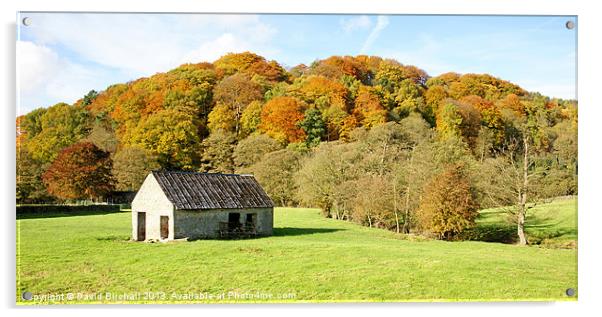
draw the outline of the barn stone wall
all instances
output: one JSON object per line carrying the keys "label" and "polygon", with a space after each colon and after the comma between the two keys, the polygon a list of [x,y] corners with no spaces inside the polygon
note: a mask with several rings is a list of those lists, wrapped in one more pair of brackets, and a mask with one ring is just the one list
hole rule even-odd
{"label": "barn stone wall", "polygon": [[159,184],[152,174],[149,174],[143,183],[140,189],[132,202],[132,238],[138,241],[138,225],[137,221],[139,212],[146,212],[146,240],[160,240],[160,216],[169,216],[169,235],[167,240],[174,240],[174,219],[173,214],[174,206],[167,198],[161,189]]}
{"label": "barn stone wall", "polygon": [[273,208],[253,208],[249,209],[224,209],[202,210],[176,210],[174,218],[175,234],[175,239],[186,238],[196,239],[203,238],[214,238],[218,237],[219,222],[227,222],[229,213],[233,212],[241,214],[240,221],[244,223],[247,213],[253,213],[257,214],[256,223],[256,230],[259,235],[271,235],[273,227]]}

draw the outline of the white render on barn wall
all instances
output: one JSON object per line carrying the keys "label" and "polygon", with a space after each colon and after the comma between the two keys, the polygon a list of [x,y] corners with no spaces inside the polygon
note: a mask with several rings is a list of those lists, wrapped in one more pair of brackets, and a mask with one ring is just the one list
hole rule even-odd
{"label": "white render on barn wall", "polygon": [[160,216],[169,216],[169,235],[168,240],[174,240],[173,220],[174,206],[169,200],[152,174],[149,174],[146,178],[131,204],[132,214],[132,238],[138,241],[138,233],[137,231],[138,225],[137,221],[138,217],[138,212],[146,212],[146,240],[160,240]]}

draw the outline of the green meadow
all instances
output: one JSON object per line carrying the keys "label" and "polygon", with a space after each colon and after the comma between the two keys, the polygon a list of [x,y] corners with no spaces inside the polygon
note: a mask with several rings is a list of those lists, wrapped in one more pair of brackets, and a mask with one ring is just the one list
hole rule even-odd
{"label": "green meadow", "polygon": [[[533,245],[524,247],[507,243],[472,241],[445,242],[364,227],[348,222],[324,218],[317,209],[295,208],[275,208],[274,236],[247,240],[200,240],[188,242],[152,243],[130,242],[131,218],[129,212],[85,215],[58,215],[42,218],[17,219],[17,304],[108,303],[178,303],[201,302],[207,303],[252,302],[403,301],[576,300],[565,295],[566,288],[577,288],[576,199],[567,199],[539,205],[529,211],[527,232]],[[490,236],[495,232],[502,235],[515,229],[506,223],[506,215],[498,209],[482,210],[477,226]],[[20,299],[23,292],[31,292],[34,299],[28,301]]]}

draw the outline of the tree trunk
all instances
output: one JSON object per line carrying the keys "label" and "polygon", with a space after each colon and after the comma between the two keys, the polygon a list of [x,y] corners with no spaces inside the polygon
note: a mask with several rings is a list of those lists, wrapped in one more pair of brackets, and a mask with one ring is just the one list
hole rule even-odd
{"label": "tree trunk", "polygon": [[529,140],[528,136],[524,136],[523,139],[524,148],[523,169],[523,180],[522,189],[519,195],[519,205],[517,227],[517,231],[519,238],[519,245],[526,245],[527,243],[524,228],[525,221],[526,215],[526,207],[528,191],[528,178],[529,156]]}
{"label": "tree trunk", "polygon": [[383,150],[381,158],[379,173],[379,174],[381,177],[384,173],[384,164],[386,156],[386,154],[388,147],[388,139],[383,146]]}
{"label": "tree trunk", "polygon": [[[402,231],[405,235],[410,233],[410,220],[409,222],[410,214],[410,196],[411,184],[411,180],[412,179],[408,178],[406,190],[405,204],[404,209],[404,222],[403,226]],[[410,164],[410,170],[414,169],[413,168],[413,162],[415,147],[411,149]]]}
{"label": "tree trunk", "polygon": [[394,205],[394,209],[396,225],[396,233],[400,233],[400,226],[398,213],[397,202],[397,194],[395,180],[393,182],[393,191]]}
{"label": "tree trunk", "polygon": [[524,230],[525,217],[524,208],[526,206],[521,206],[519,211],[518,218],[518,228],[519,244],[521,245],[525,245],[528,243],[527,242]]}
{"label": "tree trunk", "polygon": [[410,209],[409,205],[410,195],[410,186],[408,185],[406,189],[405,209],[404,216],[403,233],[408,234],[410,230],[409,229],[409,221]]}

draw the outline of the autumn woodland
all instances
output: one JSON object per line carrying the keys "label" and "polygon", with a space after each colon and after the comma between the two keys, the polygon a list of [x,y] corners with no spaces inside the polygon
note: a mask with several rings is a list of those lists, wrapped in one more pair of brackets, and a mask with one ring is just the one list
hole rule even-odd
{"label": "autumn woodland", "polygon": [[469,239],[480,209],[503,207],[515,230],[515,242],[522,244],[532,243],[523,231],[529,210],[546,199],[577,194],[577,101],[554,99],[524,89],[493,74],[461,74],[450,72],[433,77],[418,67],[375,56],[334,56],[305,65],[286,67],[250,52],[226,54],[212,63],[185,64],[167,72],[110,86],[101,91],[91,91],[73,104],[45,105],[17,118],[17,204],[71,203],[81,201],[105,202],[114,192],[136,191],[149,171],[158,169],[253,174],[278,206],[320,208],[325,217],[357,223],[366,226],[448,240]]}

